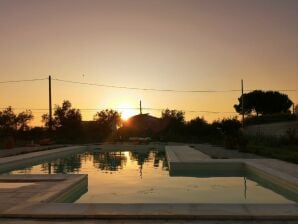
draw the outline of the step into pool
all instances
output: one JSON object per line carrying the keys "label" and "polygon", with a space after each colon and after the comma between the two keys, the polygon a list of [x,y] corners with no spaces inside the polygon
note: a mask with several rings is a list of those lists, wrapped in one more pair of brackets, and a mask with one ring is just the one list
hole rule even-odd
{"label": "step into pool", "polygon": [[[204,175],[196,175],[196,172],[190,173],[180,174],[176,176],[170,174],[164,150],[141,150],[123,151],[119,150],[111,152],[110,151],[94,150],[80,152],[54,159],[40,161],[21,167],[16,167],[8,173],[13,174],[55,174],[59,173],[70,174],[88,174],[88,189],[80,192],[81,195],[72,197],[75,203],[240,203],[244,204],[249,203],[268,203],[272,204],[297,203],[297,193],[288,191],[282,188],[276,188],[275,184],[268,182],[260,181],[240,168],[228,174],[226,170],[215,176],[211,166],[209,171],[205,171]],[[69,198],[66,202],[70,202]]]}

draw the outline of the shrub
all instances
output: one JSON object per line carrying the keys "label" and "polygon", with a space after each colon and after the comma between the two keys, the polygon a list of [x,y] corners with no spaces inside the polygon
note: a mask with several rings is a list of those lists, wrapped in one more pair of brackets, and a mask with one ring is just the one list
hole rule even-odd
{"label": "shrub", "polygon": [[219,120],[214,122],[213,125],[218,128],[222,132],[223,138],[223,143],[225,148],[234,149],[238,149],[245,148],[247,144],[247,141],[243,135],[240,129],[241,125],[240,121],[235,117],[231,118]]}
{"label": "shrub", "polygon": [[297,119],[297,115],[295,115],[287,113],[284,113],[282,114],[265,115],[261,116],[250,116],[245,119],[244,124],[247,125],[251,125],[262,124],[280,122],[293,121]]}

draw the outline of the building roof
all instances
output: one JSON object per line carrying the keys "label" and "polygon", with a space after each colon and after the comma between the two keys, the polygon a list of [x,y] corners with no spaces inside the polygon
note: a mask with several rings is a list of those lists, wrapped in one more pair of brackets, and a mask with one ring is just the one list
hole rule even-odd
{"label": "building roof", "polygon": [[132,128],[139,130],[147,130],[149,129],[153,131],[153,132],[157,132],[161,131],[164,127],[163,123],[161,119],[150,115],[148,114],[138,114],[140,115],[136,115],[128,119],[124,124],[125,127]]}

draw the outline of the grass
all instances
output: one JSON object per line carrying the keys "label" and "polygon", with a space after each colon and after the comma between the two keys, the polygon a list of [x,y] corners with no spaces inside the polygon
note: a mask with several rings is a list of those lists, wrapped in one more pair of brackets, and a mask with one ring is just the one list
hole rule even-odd
{"label": "grass", "polygon": [[276,146],[270,146],[262,144],[248,144],[245,150],[240,150],[244,152],[253,153],[262,156],[271,158],[278,159],[298,164],[298,146],[297,144],[293,144]]}

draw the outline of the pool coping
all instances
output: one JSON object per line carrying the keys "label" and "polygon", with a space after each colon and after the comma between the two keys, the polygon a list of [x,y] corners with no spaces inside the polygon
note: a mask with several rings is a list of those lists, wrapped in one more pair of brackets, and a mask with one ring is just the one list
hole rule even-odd
{"label": "pool coping", "polygon": [[[65,194],[80,181],[72,183],[71,187],[62,187],[58,185],[62,183],[68,178],[80,174],[68,174],[64,175],[56,174],[35,176],[30,174],[30,175],[5,175],[6,177],[0,175],[0,180],[7,177],[7,181],[23,181],[30,176],[32,181],[44,180],[45,182],[52,178],[56,179],[55,194],[50,193],[46,196],[42,196],[43,192],[33,200],[18,204],[14,204],[10,207],[0,206],[0,218],[71,218],[126,219],[208,219],[212,220],[219,219],[241,219],[245,220],[260,219],[298,220],[298,204],[138,204],[124,204],[90,203],[57,203],[51,201],[59,201],[59,196]],[[285,184],[294,190],[298,190],[298,178],[284,172],[272,169],[265,163],[271,163],[275,161],[270,159],[208,159],[201,161],[173,162],[170,166],[179,166],[184,168],[203,165],[213,163],[211,164],[242,163],[246,166],[272,176],[281,184]],[[9,160],[10,165],[25,162],[32,159],[41,158],[64,153],[72,153],[75,151],[86,150],[89,146],[74,146],[56,149],[50,152],[46,151],[21,155]],[[0,167],[7,164],[0,160]]]}
{"label": "pool coping", "polygon": [[193,219],[216,220],[234,219],[241,220],[298,220],[298,206],[295,204],[273,204],[250,204],[246,205],[240,204],[97,204],[87,203],[83,204],[55,203],[25,203],[27,204],[18,205],[0,213],[0,218],[46,218],[57,219],[61,218],[66,219],[80,219],[84,218],[93,219],[162,219]]}
{"label": "pool coping", "polygon": [[19,165],[23,166],[27,164],[30,164],[35,161],[38,161],[46,159],[52,159],[65,155],[71,154],[75,152],[79,152],[85,150],[89,149],[88,148],[87,146],[67,146],[69,147],[65,147],[48,150],[29,153],[12,156],[8,157],[0,158],[0,172],[5,172],[6,170],[10,170],[15,167]]}
{"label": "pool coping", "polygon": [[[168,164],[170,172],[177,171],[189,171],[199,169],[203,169],[211,165],[215,166],[224,167],[221,165],[237,166],[235,165],[242,166],[246,169],[256,172],[265,176],[272,181],[292,191],[298,192],[298,164],[292,164],[282,161],[274,159],[214,159],[203,156],[201,151],[195,159],[194,156],[193,149],[190,147],[186,148],[185,146],[166,146],[165,149],[168,160]],[[292,170],[296,170],[296,176],[292,175],[288,171]],[[178,151],[179,147],[181,147],[182,151]]]}
{"label": "pool coping", "polygon": [[57,201],[62,201],[65,195],[76,190],[78,185],[88,187],[88,182],[87,175],[81,174],[56,174],[52,175],[34,174],[17,174],[13,175],[0,175],[0,183],[31,183],[30,185],[18,186],[10,188],[0,188],[0,196],[1,202],[5,202],[0,204],[0,213],[3,214],[7,210],[11,209],[20,205],[24,205],[32,203],[39,203]]}
{"label": "pool coping", "polygon": [[4,157],[0,158],[0,166],[6,165],[12,163],[21,162],[25,160],[28,160],[32,158],[38,158],[47,157],[51,155],[55,155],[57,153],[68,153],[76,151],[81,150],[87,149],[87,146],[66,146],[68,147],[64,147],[46,150],[44,151],[40,151],[32,152],[24,154],[20,154],[12,156]]}

